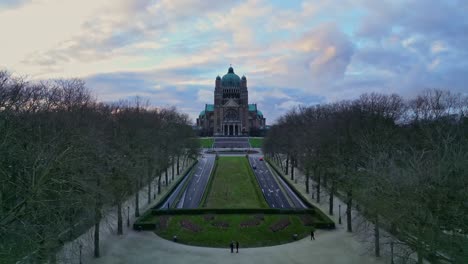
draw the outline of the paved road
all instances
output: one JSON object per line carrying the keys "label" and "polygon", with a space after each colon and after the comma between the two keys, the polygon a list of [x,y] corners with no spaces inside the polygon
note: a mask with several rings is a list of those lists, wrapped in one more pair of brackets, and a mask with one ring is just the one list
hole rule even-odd
{"label": "paved road", "polygon": [[214,140],[213,148],[250,148],[250,144],[248,138],[246,137],[215,137]]}
{"label": "paved road", "polygon": [[285,191],[287,192],[287,194],[291,200],[294,208],[308,208],[296,194],[287,184],[281,177],[277,177],[277,178]]}
{"label": "paved road", "polygon": [[260,156],[249,156],[249,161],[252,167],[255,166],[254,173],[259,183],[261,189],[267,202],[271,208],[292,208],[288,201],[286,197],[273,177],[274,177],[265,163],[265,161],[259,161]]}
{"label": "paved road", "polygon": [[194,167],[195,171],[192,178],[190,180],[178,206],[178,208],[197,208],[206,189],[209,178],[214,165],[215,157],[214,155],[206,155],[202,158],[199,161],[195,168]]}
{"label": "paved road", "polygon": [[[159,209],[163,210],[168,209],[169,206],[172,207],[179,193],[182,189],[184,185],[184,184],[187,180],[188,176],[187,178],[184,174],[185,177],[173,192],[169,197],[158,209]],[[190,171],[186,173],[190,173]]]}

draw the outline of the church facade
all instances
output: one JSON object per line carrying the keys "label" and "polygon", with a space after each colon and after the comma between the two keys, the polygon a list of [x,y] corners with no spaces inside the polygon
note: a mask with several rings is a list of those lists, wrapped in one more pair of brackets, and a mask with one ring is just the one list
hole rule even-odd
{"label": "church facade", "polygon": [[249,104],[248,99],[248,93],[247,80],[245,76],[240,77],[234,73],[234,70],[231,66],[223,77],[217,76],[215,80],[214,99],[214,104],[206,104],[204,110],[200,112],[199,116],[196,121],[198,129],[201,131],[201,135],[208,136],[240,136],[257,135],[261,133],[265,128],[266,121],[262,112],[258,109],[256,104]]}

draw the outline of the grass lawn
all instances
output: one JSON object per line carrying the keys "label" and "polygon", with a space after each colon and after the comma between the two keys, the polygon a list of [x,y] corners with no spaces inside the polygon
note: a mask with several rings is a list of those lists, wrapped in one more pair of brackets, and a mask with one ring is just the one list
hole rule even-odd
{"label": "grass lawn", "polygon": [[219,157],[217,161],[218,163],[211,182],[207,189],[208,193],[202,207],[211,208],[269,208],[260,190],[256,179],[246,157]]}
{"label": "grass lawn", "polygon": [[249,142],[251,146],[251,147],[256,148],[261,148],[263,144],[263,138],[249,138]]}
{"label": "grass lawn", "polygon": [[213,144],[214,141],[213,138],[198,138],[199,141],[202,148],[211,148]]}
{"label": "grass lawn", "polygon": [[[167,226],[155,230],[156,234],[166,239],[171,240],[175,234],[178,238],[178,242],[190,245],[228,248],[231,240],[239,241],[240,248],[251,247],[269,246],[293,242],[293,234],[297,234],[299,239],[303,238],[309,235],[312,227],[304,225],[298,215],[263,215],[263,220],[259,220],[260,224],[258,225],[246,227],[240,227],[240,223],[245,221],[254,220],[256,216],[243,214],[239,215],[231,214],[227,215],[212,215],[213,219],[206,219],[204,215],[186,215],[166,216]],[[270,230],[270,226],[285,218],[289,218],[290,224],[283,229],[275,232]],[[197,232],[182,227],[181,220],[188,220],[201,229]],[[212,224],[223,223],[228,227],[219,227]],[[157,222],[159,217],[155,216]]]}

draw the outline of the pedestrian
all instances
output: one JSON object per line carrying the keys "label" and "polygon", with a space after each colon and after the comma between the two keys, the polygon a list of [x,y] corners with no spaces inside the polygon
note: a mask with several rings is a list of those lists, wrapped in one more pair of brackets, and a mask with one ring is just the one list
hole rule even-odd
{"label": "pedestrian", "polygon": [[232,240],[230,244],[231,253],[233,253],[234,246],[234,242]]}
{"label": "pedestrian", "polygon": [[236,253],[238,253],[239,249],[239,243],[240,242],[236,241]]}
{"label": "pedestrian", "polygon": [[310,236],[311,234],[311,240],[315,240],[314,231],[315,230],[311,230]]}

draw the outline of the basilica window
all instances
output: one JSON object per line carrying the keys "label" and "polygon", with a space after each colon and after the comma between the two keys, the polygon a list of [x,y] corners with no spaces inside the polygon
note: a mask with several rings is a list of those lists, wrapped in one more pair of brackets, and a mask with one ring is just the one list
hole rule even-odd
{"label": "basilica window", "polygon": [[237,111],[236,111],[232,109],[231,109],[227,111],[224,117],[224,120],[228,121],[229,120],[238,120],[238,115]]}

